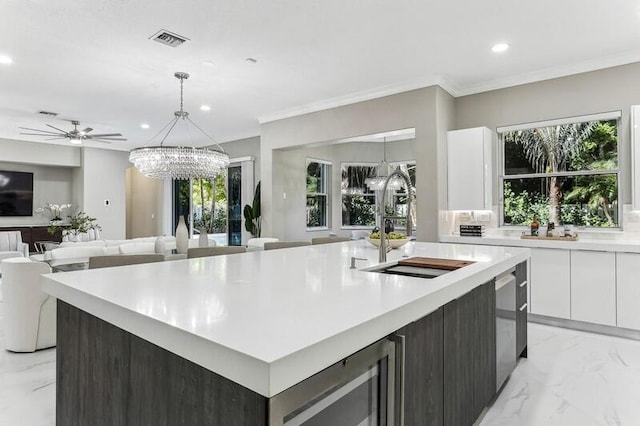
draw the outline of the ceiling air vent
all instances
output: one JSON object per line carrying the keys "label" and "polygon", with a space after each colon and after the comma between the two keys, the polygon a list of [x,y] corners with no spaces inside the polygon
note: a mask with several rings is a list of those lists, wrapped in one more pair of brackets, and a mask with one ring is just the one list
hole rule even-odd
{"label": "ceiling air vent", "polygon": [[38,115],[39,114],[52,117],[58,116],[58,113],[48,111],[40,110],[42,111],[38,111]]}
{"label": "ceiling air vent", "polygon": [[166,30],[161,30],[149,38],[150,39],[171,47],[177,47],[184,43],[184,42],[189,40],[188,38],[179,35]]}

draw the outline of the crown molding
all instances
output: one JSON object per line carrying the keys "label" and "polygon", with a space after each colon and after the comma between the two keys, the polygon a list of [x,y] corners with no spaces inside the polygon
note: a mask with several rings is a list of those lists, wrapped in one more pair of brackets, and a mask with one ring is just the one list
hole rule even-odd
{"label": "crown molding", "polygon": [[379,87],[338,97],[327,99],[264,115],[258,118],[259,123],[262,124],[306,114],[334,108],[383,97],[413,90],[440,84],[443,79],[439,76],[433,77],[433,76],[407,81],[401,83]]}
{"label": "crown molding", "polygon": [[435,85],[439,86],[455,98],[531,83],[623,65],[640,61],[640,51],[628,51],[621,54],[585,61],[579,63],[547,68],[514,76],[492,80],[472,85],[460,85],[453,79],[444,75],[432,76],[381,87],[315,102],[260,116],[257,121],[262,124],[324,110],[339,107]]}
{"label": "crown molding", "polygon": [[515,86],[543,81],[578,74],[604,69],[636,62],[640,62],[640,51],[628,51],[620,54],[597,59],[580,62],[578,63],[547,68],[514,76],[487,81],[479,84],[459,87],[453,91],[456,93],[449,92],[455,97],[466,96]]}

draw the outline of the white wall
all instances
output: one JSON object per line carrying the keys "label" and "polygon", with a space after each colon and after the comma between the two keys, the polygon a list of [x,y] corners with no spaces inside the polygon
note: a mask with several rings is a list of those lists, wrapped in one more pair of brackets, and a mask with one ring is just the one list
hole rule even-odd
{"label": "white wall", "polygon": [[255,161],[254,170],[254,175],[258,177],[260,176],[260,136],[253,137],[219,144],[231,158],[253,157]]}
{"label": "white wall", "polygon": [[[88,215],[97,219],[97,223],[102,227],[102,236],[106,239],[126,239],[126,171],[131,165],[128,160],[128,152],[85,147],[82,150],[82,172],[79,178],[80,182],[75,182],[83,200],[82,208]],[[109,206],[104,205],[105,200],[109,200]]]}
{"label": "white wall", "polygon": [[[630,105],[640,104],[640,86],[637,79],[640,74],[640,62],[626,65],[585,73],[467,96],[456,99],[456,128],[460,129],[481,126],[487,126],[495,132],[497,127],[516,124],[620,110],[622,111],[619,130],[619,156],[621,175],[622,203],[631,203],[630,152]],[[494,187],[497,187],[497,170],[494,170]],[[494,143],[494,154],[497,155],[497,139]],[[498,193],[494,198],[494,204],[498,203]]]}
{"label": "white wall", "polygon": [[417,204],[418,213],[417,224],[418,228],[417,239],[421,241],[437,241],[438,231],[438,152],[447,143],[443,136],[448,128],[438,130],[438,126],[446,126],[452,121],[446,118],[452,111],[450,95],[437,85],[407,92],[267,123],[261,125],[261,163],[263,230],[264,236],[284,237],[287,225],[284,214],[284,171],[281,166],[280,152],[274,150],[400,129],[416,128],[415,152],[416,156],[416,185],[420,191]]}
{"label": "white wall", "polygon": [[[358,162],[379,163],[383,158],[384,148],[382,143],[370,142],[352,142],[312,148],[303,147],[298,149],[282,150],[276,151],[274,168],[282,169],[283,179],[283,193],[287,195],[283,202],[282,219],[288,224],[283,231],[283,239],[291,241],[296,240],[309,240],[314,237],[326,236],[331,232],[344,237],[350,236],[351,229],[342,229],[341,168],[341,163],[353,163]],[[329,222],[329,229],[306,231],[306,162],[307,158],[319,159],[331,162],[330,202],[331,208]],[[387,162],[410,160],[415,160],[414,146],[415,140],[387,142]]]}
{"label": "white wall", "polygon": [[164,180],[148,178],[142,174],[134,167],[129,167],[126,171],[126,238],[133,238],[162,235],[163,233],[163,224]]}
{"label": "white wall", "polygon": [[34,164],[50,166],[80,167],[81,163],[81,150],[79,147],[46,143],[38,143],[6,139],[0,139],[0,161],[5,162],[28,164]]}
{"label": "white wall", "polygon": [[[46,216],[35,214],[35,210],[47,203],[58,204],[63,204],[72,203],[73,173],[73,169],[69,167],[52,167],[28,164],[5,163],[3,161],[0,165],[0,170],[9,171],[16,171],[33,173],[34,177],[34,187],[33,204],[34,216],[12,217],[0,217],[0,226],[29,225],[48,224],[48,217]],[[63,215],[69,214],[69,210],[64,210]],[[5,159],[4,155],[0,158]]]}

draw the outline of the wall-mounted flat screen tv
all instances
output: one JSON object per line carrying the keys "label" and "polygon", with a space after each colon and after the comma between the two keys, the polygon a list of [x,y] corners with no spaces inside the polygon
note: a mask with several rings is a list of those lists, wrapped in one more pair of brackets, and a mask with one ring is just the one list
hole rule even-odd
{"label": "wall-mounted flat screen tv", "polygon": [[33,216],[33,173],[9,171],[0,171],[0,216]]}

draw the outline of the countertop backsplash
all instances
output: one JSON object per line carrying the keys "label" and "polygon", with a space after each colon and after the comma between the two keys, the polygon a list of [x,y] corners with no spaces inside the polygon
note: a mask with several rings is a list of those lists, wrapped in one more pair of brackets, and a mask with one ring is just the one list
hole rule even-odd
{"label": "countertop backsplash", "polygon": [[[444,210],[440,212],[440,234],[459,236],[459,226],[469,224],[485,225],[485,237],[519,237],[524,232],[528,233],[528,228],[524,226],[510,227],[498,227],[499,218],[497,206],[493,206],[492,210],[482,211],[450,211]],[[636,240],[640,241],[640,211],[633,211],[630,204],[624,204],[622,214],[622,229],[589,229],[582,227],[575,227],[575,231],[579,236],[580,239],[607,240]],[[546,230],[546,224],[541,224],[541,230]]]}

